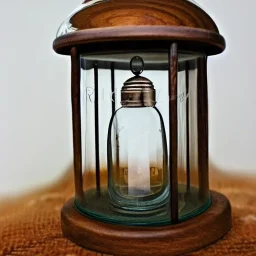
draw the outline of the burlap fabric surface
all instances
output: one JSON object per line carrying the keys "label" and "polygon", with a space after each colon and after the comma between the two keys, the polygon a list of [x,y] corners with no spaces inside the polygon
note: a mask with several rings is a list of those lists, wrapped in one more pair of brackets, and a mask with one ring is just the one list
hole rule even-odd
{"label": "burlap fabric surface", "polygon": [[[0,212],[0,255],[9,256],[15,256],[19,255],[30,256],[55,256],[59,255],[68,256],[98,256],[103,254],[88,251],[77,246],[62,236],[60,225],[60,211],[63,204],[66,200],[72,196],[74,191],[72,174],[69,172],[64,179],[48,188],[23,197],[11,202],[10,200],[1,203]],[[256,256],[256,180],[251,177],[237,178],[211,171],[211,188],[223,193],[230,199],[233,209],[233,229],[221,240],[215,244],[208,247],[197,252],[188,254],[187,255],[199,256],[203,255],[210,256],[230,255],[234,256],[241,255],[245,255]]]}

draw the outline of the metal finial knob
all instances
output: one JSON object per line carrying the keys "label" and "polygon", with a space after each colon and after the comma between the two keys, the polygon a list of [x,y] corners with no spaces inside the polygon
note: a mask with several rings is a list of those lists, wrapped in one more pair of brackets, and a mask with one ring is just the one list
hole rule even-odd
{"label": "metal finial knob", "polygon": [[136,56],[132,58],[130,62],[130,68],[133,74],[137,76],[138,76],[143,72],[144,68],[144,63],[143,59],[139,56]]}

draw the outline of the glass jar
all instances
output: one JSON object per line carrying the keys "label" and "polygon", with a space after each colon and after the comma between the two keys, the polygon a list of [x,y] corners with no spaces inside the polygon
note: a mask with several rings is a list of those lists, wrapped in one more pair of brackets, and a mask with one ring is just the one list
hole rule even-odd
{"label": "glass jar", "polygon": [[[156,107],[155,92],[152,82],[148,79],[138,75],[139,70],[136,76],[126,81],[121,90],[121,103],[122,107],[115,112],[111,119],[108,134],[108,165],[109,181],[108,186],[111,204],[114,210],[128,214],[149,214],[156,211],[160,211],[167,203],[169,188],[169,183],[167,163],[167,147],[165,127],[161,114]],[[143,60],[137,56],[132,59],[131,64],[132,69],[141,64],[141,68],[143,68]]]}

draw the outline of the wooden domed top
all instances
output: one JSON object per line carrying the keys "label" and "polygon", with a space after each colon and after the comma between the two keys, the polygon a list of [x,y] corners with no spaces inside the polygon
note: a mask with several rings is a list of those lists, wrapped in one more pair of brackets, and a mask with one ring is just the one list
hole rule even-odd
{"label": "wooden domed top", "polygon": [[[161,25],[164,26],[180,26],[204,29],[219,33],[216,25],[209,15],[195,4],[186,0],[109,0],[107,1],[99,1],[83,9],[74,15],[70,20],[71,26],[77,30],[82,30],[95,28],[99,28],[123,26]],[[89,4],[96,1],[86,1],[85,3]]]}
{"label": "wooden domed top", "polygon": [[70,50],[72,46],[80,46],[88,51],[93,48],[95,50],[95,44],[102,44],[100,47],[96,46],[97,49],[102,49],[102,45],[108,42],[110,47],[114,47],[112,43],[116,43],[115,47],[117,47],[119,42],[139,42],[147,41],[152,43],[160,42],[175,41],[183,43],[185,49],[190,48],[193,50],[198,50],[204,52],[208,55],[218,54],[225,49],[225,40],[220,34],[218,29],[215,23],[207,13],[191,1],[185,0],[87,0],[80,9],[70,16],[61,29],[56,40],[54,42],[54,48],[57,53],[64,54],[70,54]]}

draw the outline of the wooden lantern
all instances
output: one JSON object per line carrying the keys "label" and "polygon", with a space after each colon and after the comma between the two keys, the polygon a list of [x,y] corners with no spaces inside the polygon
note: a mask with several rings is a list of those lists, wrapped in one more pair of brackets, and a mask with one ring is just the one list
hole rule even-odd
{"label": "wooden lantern", "polygon": [[94,251],[123,256],[138,255],[178,255],[202,248],[218,240],[231,229],[231,209],[229,201],[222,195],[209,189],[208,164],[208,102],[207,79],[207,56],[219,54],[225,49],[225,42],[213,20],[194,3],[184,0],[90,0],[84,2],[60,27],[57,38],[54,42],[54,49],[58,54],[71,55],[72,69],[72,100],[75,186],[75,198],[70,199],[62,208],[61,221],[63,234],[77,244]]}

